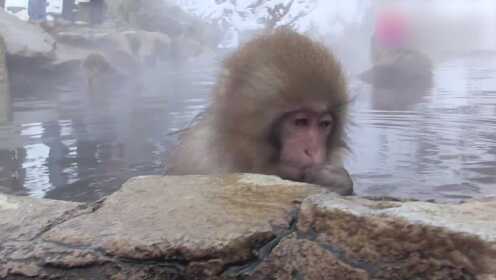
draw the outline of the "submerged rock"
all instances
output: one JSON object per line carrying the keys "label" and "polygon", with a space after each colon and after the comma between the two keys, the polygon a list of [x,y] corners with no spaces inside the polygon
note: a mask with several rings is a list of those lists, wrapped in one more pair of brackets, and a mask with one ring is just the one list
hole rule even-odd
{"label": "submerged rock", "polygon": [[414,202],[372,201],[355,197],[341,197],[311,185],[286,181],[270,176],[233,174],[226,176],[140,177],[129,180],[120,190],[104,200],[93,204],[82,204],[0,196],[0,279],[40,279],[50,277],[60,279],[405,279],[489,279],[496,276],[496,227],[490,219],[496,214],[496,200],[478,201],[455,205]]}

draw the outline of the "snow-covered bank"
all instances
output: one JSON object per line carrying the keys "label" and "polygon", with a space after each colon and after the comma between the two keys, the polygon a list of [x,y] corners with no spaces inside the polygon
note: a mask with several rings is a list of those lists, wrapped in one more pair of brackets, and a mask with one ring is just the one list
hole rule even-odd
{"label": "snow-covered bank", "polygon": [[[174,1],[186,11],[200,17],[209,22],[216,23],[233,32],[241,32],[252,29],[263,28],[265,23],[275,17],[271,13],[275,8],[287,6],[292,3],[290,9],[277,21],[277,25],[285,25],[289,23],[300,31],[306,32],[310,31],[312,35],[339,37],[347,37],[351,26],[361,26],[363,31],[371,32],[376,12],[385,6],[378,1],[364,0],[332,1],[324,0],[292,1],[288,0],[258,1],[254,0],[224,1],[218,4],[216,0],[176,0]],[[432,38],[447,37],[445,42],[431,42],[435,44],[442,44],[448,47],[454,43],[449,40],[458,40],[462,34],[472,38],[472,47],[479,49],[492,49],[496,48],[496,16],[496,2],[489,0],[472,1],[462,0],[441,0],[428,2],[410,1],[403,1],[394,4],[406,10],[412,17],[414,24],[419,24],[425,33],[430,33]],[[454,42],[463,46],[464,42]],[[229,37],[235,37],[232,33]]]}

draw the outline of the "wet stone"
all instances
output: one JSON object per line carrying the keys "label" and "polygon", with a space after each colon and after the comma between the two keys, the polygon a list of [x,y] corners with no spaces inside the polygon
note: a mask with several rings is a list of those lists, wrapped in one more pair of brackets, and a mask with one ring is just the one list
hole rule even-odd
{"label": "wet stone", "polygon": [[364,268],[372,279],[471,279],[496,276],[496,227],[493,221],[496,211],[496,198],[483,201],[473,201],[462,204],[439,204],[423,202],[395,202],[371,201],[358,198],[344,198],[329,194],[313,196],[305,200],[302,206],[298,223],[298,233],[302,236],[313,240],[325,248],[329,248],[345,262],[359,268]]}
{"label": "wet stone", "polygon": [[311,185],[286,181],[270,176],[233,174],[225,176],[152,176],[132,178],[117,192],[100,202],[83,204],[0,195],[0,279],[244,279],[472,279],[491,280],[496,278],[496,229],[492,220],[496,213],[496,199],[472,201],[462,204],[440,204],[420,202],[373,201],[355,197],[341,197]]}
{"label": "wet stone", "polygon": [[259,247],[289,230],[299,201],[312,194],[319,193],[322,189],[309,185],[284,181],[274,177],[247,175],[232,175],[225,177],[191,176],[181,177],[141,177],[132,179],[125,184],[122,189],[107,199],[98,210],[93,213],[75,218],[56,227],[42,236],[43,240],[69,246],[92,247],[102,251],[108,256],[144,261],[178,262],[192,275],[206,275],[217,274],[230,264],[250,261],[256,258],[253,252]]}
{"label": "wet stone", "polygon": [[258,266],[255,272],[251,275],[250,279],[312,279],[331,279],[354,280],[363,280],[368,279],[366,271],[360,268],[355,268],[342,261],[334,254],[316,242],[304,239],[298,239],[294,233],[290,238],[282,241],[273,251],[271,255]]}
{"label": "wet stone", "polygon": [[41,200],[24,197],[17,197],[4,195],[0,194],[0,244],[4,244],[9,241],[30,241],[47,229],[66,214],[72,210],[76,210],[80,204],[76,203],[48,200]]}

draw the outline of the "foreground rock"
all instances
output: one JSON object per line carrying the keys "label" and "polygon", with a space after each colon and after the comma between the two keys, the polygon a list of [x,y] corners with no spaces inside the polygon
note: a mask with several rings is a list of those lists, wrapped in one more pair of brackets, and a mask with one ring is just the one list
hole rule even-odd
{"label": "foreground rock", "polygon": [[[24,197],[19,197],[0,195],[0,244],[4,245],[11,241],[29,241],[33,240],[42,233],[50,228],[58,221],[62,221],[60,218],[66,214],[82,207],[82,204],[48,200],[41,200]],[[4,246],[2,249],[6,249]]]}
{"label": "foreground rock", "polygon": [[[8,240],[3,240],[2,244],[12,244],[10,249],[0,251],[0,278],[7,279],[14,275],[43,277],[43,275],[58,276],[68,280],[76,276],[91,279],[108,279],[113,275],[117,279],[145,279],[139,277],[158,277],[149,279],[170,279],[181,276],[187,279],[201,279],[220,275],[229,268],[233,270],[257,260],[257,254],[263,257],[264,247],[289,231],[294,220],[298,203],[309,195],[320,192],[319,188],[308,185],[285,182],[273,177],[241,176],[234,175],[223,178],[199,176],[185,177],[152,177],[132,179],[119,191],[100,204],[89,214],[90,207],[82,207],[79,214],[69,210],[61,213],[49,231],[45,225],[30,243],[25,243],[15,237],[24,226],[21,210],[29,206],[0,211],[0,220],[16,213],[17,217],[7,220],[8,227],[2,226],[2,231],[9,228]],[[136,278],[128,276],[137,274]]]}
{"label": "foreground rock", "polygon": [[8,55],[27,59],[43,61],[49,60],[54,58],[54,53],[56,45],[53,38],[39,26],[22,21],[16,17],[7,13],[0,9],[0,36],[3,37],[6,43]]}
{"label": "foreground rock", "polygon": [[346,264],[367,272],[369,278],[363,278],[357,273],[351,278],[335,278],[340,279],[492,279],[496,276],[496,225],[493,221],[496,213],[496,199],[483,202],[473,202],[460,205],[444,205],[420,202],[374,202],[356,198],[344,199],[328,194],[310,197],[302,205],[298,223],[298,236],[309,239],[322,248],[326,248]]}
{"label": "foreground rock", "polygon": [[224,177],[192,176],[180,177],[144,177],[131,179],[116,193],[105,200],[94,204],[82,204],[0,196],[0,279],[264,279],[495,279],[496,275],[496,227],[492,221],[496,211],[496,200],[458,205],[441,205],[419,202],[377,202],[356,198],[344,198],[331,194],[322,193],[320,188],[309,185],[285,181],[273,177],[249,175],[231,175]]}

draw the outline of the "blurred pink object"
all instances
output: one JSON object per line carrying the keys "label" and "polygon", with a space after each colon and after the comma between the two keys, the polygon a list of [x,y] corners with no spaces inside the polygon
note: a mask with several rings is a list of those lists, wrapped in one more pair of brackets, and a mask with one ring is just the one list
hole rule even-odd
{"label": "blurred pink object", "polygon": [[408,36],[408,25],[407,21],[406,16],[397,10],[386,10],[379,13],[376,23],[375,30],[376,40],[380,47],[391,48],[402,48],[406,44]]}

